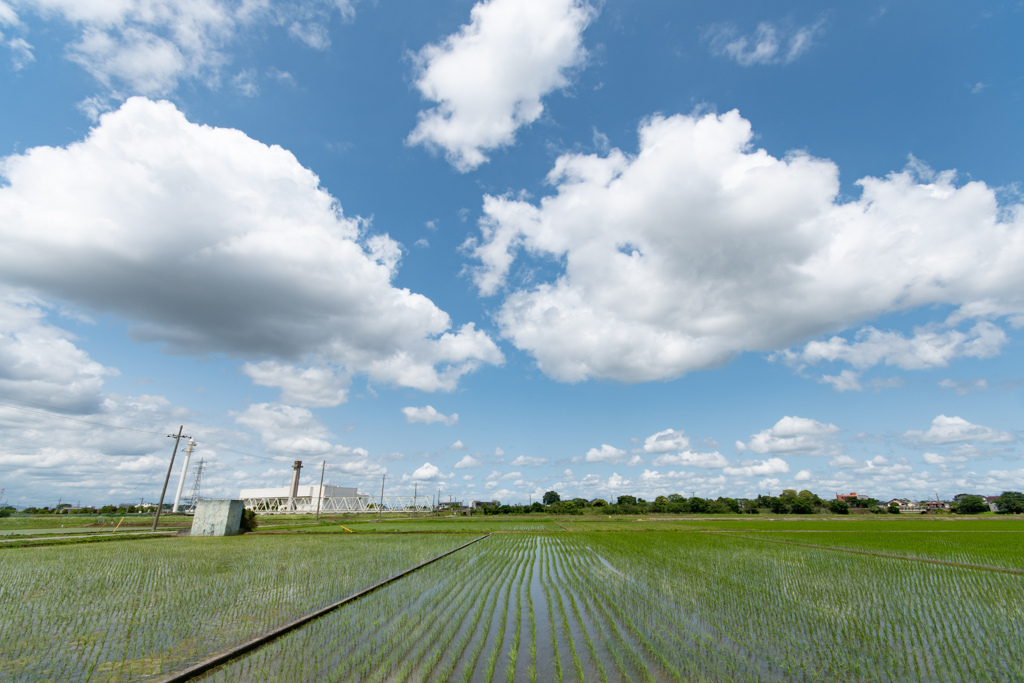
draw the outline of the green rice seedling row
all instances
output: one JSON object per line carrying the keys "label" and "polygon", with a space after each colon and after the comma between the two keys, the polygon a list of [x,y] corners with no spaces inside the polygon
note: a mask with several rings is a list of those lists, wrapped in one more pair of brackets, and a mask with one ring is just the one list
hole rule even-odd
{"label": "green rice seedling row", "polygon": [[318,538],[298,536],[243,536],[224,539],[175,538],[57,547],[4,549],[0,557],[0,679],[15,681],[91,681],[146,680],[179,670],[210,654],[247,640],[333,602],[465,542],[465,536],[409,535],[391,538],[345,535]]}
{"label": "green rice seedling row", "polygon": [[[1024,575],[983,568],[1022,566],[1020,525],[999,520],[975,526],[949,521],[810,521],[779,528],[767,519],[728,528],[698,528],[681,520],[649,522],[644,518],[626,531],[567,522],[568,533],[506,529],[407,575],[204,675],[210,681],[659,681],[911,681],[1024,680]],[[148,680],[180,670],[197,659],[263,632],[462,543],[468,536],[389,532],[377,534],[251,536],[237,539],[170,539],[101,544],[88,548],[34,548],[0,553],[0,677],[16,680]],[[920,562],[918,558],[963,562],[966,567]],[[476,529],[475,520],[447,528]],[[887,556],[850,553],[850,549],[880,552]]]}

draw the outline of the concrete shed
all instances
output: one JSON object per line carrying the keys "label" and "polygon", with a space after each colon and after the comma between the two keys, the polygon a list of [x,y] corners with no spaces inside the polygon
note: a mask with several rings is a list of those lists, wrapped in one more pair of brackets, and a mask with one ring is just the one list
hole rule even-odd
{"label": "concrete shed", "polygon": [[200,499],[196,505],[191,531],[191,536],[229,536],[238,534],[244,506],[243,501],[238,499]]}

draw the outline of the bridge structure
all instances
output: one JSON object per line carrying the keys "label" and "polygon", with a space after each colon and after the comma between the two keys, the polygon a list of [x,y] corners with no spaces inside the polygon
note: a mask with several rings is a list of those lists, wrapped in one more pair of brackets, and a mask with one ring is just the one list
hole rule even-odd
{"label": "bridge structure", "polygon": [[381,510],[385,512],[427,512],[433,510],[429,496],[387,496],[371,499],[366,495],[350,497],[322,497],[312,496],[244,498],[244,507],[254,511],[258,514],[281,514],[314,513],[319,509],[320,514],[343,513],[377,513]]}

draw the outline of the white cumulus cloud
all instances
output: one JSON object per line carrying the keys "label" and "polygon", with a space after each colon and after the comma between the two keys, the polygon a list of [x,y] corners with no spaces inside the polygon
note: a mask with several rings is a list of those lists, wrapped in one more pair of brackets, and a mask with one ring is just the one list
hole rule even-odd
{"label": "white cumulus cloud", "polygon": [[242,372],[250,377],[255,384],[263,386],[278,387],[281,391],[280,400],[285,403],[304,406],[334,406],[347,401],[348,389],[351,382],[350,375],[336,367],[325,364],[315,367],[302,367],[270,361],[264,361],[256,363],[246,363],[242,368]]}
{"label": "white cumulus cloud", "polygon": [[717,452],[702,453],[687,450],[676,454],[666,454],[658,456],[654,461],[654,466],[662,466],[669,465],[693,467],[708,469],[724,468],[728,465],[728,461],[724,456]]}
{"label": "white cumulus cloud", "polygon": [[[719,366],[743,351],[771,351],[890,312],[935,304],[958,306],[960,318],[1024,313],[1024,207],[998,205],[995,190],[976,180],[957,187],[953,172],[935,173],[914,161],[902,172],[857,180],[862,195],[852,202],[841,198],[836,164],[795,151],[779,159],[753,146],[752,126],[735,111],[722,114],[655,116],[641,124],[639,151],[631,155],[614,148],[605,155],[570,153],[559,157],[547,178],[555,192],[535,203],[518,196],[485,196],[479,236],[464,245],[480,263],[471,272],[482,296],[508,290],[496,317],[503,336],[535,357],[543,373],[562,382],[606,377],[630,383],[676,377],[690,371]],[[938,361],[943,342],[957,340],[958,353],[991,354],[1001,345],[999,333],[985,322],[964,337],[937,332]],[[549,281],[508,281],[516,258],[548,259],[564,265]],[[895,339],[887,339],[880,359],[907,364],[912,356],[899,353]],[[926,344],[904,340],[921,359]]]}
{"label": "white cumulus cloud", "polygon": [[665,453],[673,451],[682,451],[688,449],[690,444],[690,440],[683,430],[666,429],[658,432],[646,438],[642,447],[634,450],[635,453]]}
{"label": "white cumulus cloud", "polygon": [[723,471],[725,475],[741,477],[765,476],[790,472],[789,464],[780,458],[774,457],[766,460],[754,460],[742,462],[737,466],[733,466],[725,467]]}
{"label": "white cumulus cloud", "polygon": [[454,478],[455,474],[444,475],[438,467],[428,462],[426,462],[418,468],[410,475],[404,475],[402,480],[423,481],[434,481]]}
{"label": "white cumulus cloud", "polygon": [[402,408],[402,412],[405,416],[406,422],[413,423],[421,422],[427,424],[431,424],[440,422],[446,426],[452,426],[458,423],[458,414],[454,413],[447,415],[440,413],[431,404],[423,407],[406,407]]}
{"label": "white cumulus cloud", "polygon": [[105,114],[85,140],[62,148],[38,147],[0,159],[0,280],[34,290],[42,296],[128,319],[134,339],[161,342],[169,353],[222,353],[251,362],[244,370],[258,383],[283,387],[284,395],[310,405],[330,405],[344,400],[349,375],[359,371],[379,381],[430,391],[454,389],[460,376],[484,363],[500,363],[504,358],[493,341],[471,323],[452,331],[450,317],[424,296],[391,285],[397,266],[398,245],[386,235],[369,235],[367,222],[344,216],[337,201],[319,186],[319,179],[283,148],[261,144],[238,131],[191,124],[171,103],[132,97],[116,112]]}
{"label": "white cumulus cloud", "polygon": [[822,423],[812,419],[795,416],[785,416],[770,428],[753,435],[747,443],[737,442],[737,446],[742,450],[749,449],[760,454],[777,453],[818,452],[826,447],[840,430],[836,425],[829,423]]}
{"label": "white cumulus cloud", "polygon": [[511,465],[515,467],[530,466],[535,466],[547,463],[547,458],[535,457],[520,455],[511,462]]}
{"label": "white cumulus cloud", "polygon": [[48,306],[34,297],[23,292],[0,290],[0,393],[7,397],[66,409],[81,410],[96,409],[101,399],[100,393],[105,379],[119,375],[117,368],[103,366],[75,345],[73,335],[45,321]]}
{"label": "white cumulus cloud", "polygon": [[939,415],[934,419],[930,428],[926,431],[909,430],[903,436],[910,441],[941,445],[944,444],[974,442],[999,443],[1008,443],[1014,441],[1015,437],[1010,433],[996,430],[989,427],[973,424],[957,416],[949,417],[945,415]]}
{"label": "white cumulus cloud", "polygon": [[569,70],[582,64],[588,54],[582,44],[582,33],[596,12],[581,0],[490,0],[477,3],[471,11],[471,22],[436,45],[427,45],[416,56],[417,74],[415,84],[425,98],[439,103],[435,108],[420,112],[418,123],[407,139],[409,144],[421,144],[444,151],[449,161],[460,171],[469,171],[488,161],[485,151],[512,144],[517,129],[538,119],[544,110],[541,100],[546,94],[569,85]]}
{"label": "white cumulus cloud", "polygon": [[617,464],[625,461],[626,452],[622,450],[606,444],[602,444],[601,448],[591,448],[587,453],[584,460],[589,463],[602,463]]}
{"label": "white cumulus cloud", "polygon": [[482,464],[480,460],[467,453],[459,462],[454,465],[454,469],[462,469],[466,468],[477,467]]}
{"label": "white cumulus cloud", "polygon": [[[72,27],[78,37],[65,47],[68,58],[80,65],[116,96],[121,94],[162,95],[173,91],[182,79],[193,79],[215,88],[220,82],[223,68],[232,61],[232,49],[242,33],[255,26],[286,26],[290,35],[317,49],[325,49],[330,43],[325,25],[336,12],[346,19],[353,16],[352,3],[345,0],[299,0],[280,2],[235,2],[226,0],[14,0],[14,6],[48,21],[62,21]],[[243,94],[254,94],[255,83],[248,81],[242,85]],[[8,4],[0,12],[0,24],[9,15],[16,17]]]}
{"label": "white cumulus cloud", "polygon": [[965,332],[957,330],[939,330],[932,326],[918,327],[911,338],[896,332],[887,332],[868,327],[859,330],[854,336],[853,342],[836,335],[825,341],[810,341],[799,353],[787,352],[784,356],[788,362],[801,361],[812,364],[822,361],[840,361],[848,363],[858,369],[865,369],[881,363],[909,370],[927,369],[946,366],[957,357],[989,358],[999,354],[1008,339],[1004,331],[990,322],[981,321]]}

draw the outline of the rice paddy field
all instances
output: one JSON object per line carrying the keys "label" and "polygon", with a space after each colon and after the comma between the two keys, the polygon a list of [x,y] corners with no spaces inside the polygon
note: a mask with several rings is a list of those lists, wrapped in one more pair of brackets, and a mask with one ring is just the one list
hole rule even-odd
{"label": "rice paddy field", "polygon": [[198,661],[489,532],[485,538],[351,602],[202,676],[205,681],[878,681],[1024,681],[1024,520],[987,517],[975,519],[647,519],[498,519],[398,521],[350,524],[304,528],[301,533],[262,533],[227,539],[172,538],[0,550],[0,679],[24,681],[105,681],[160,680]]}

